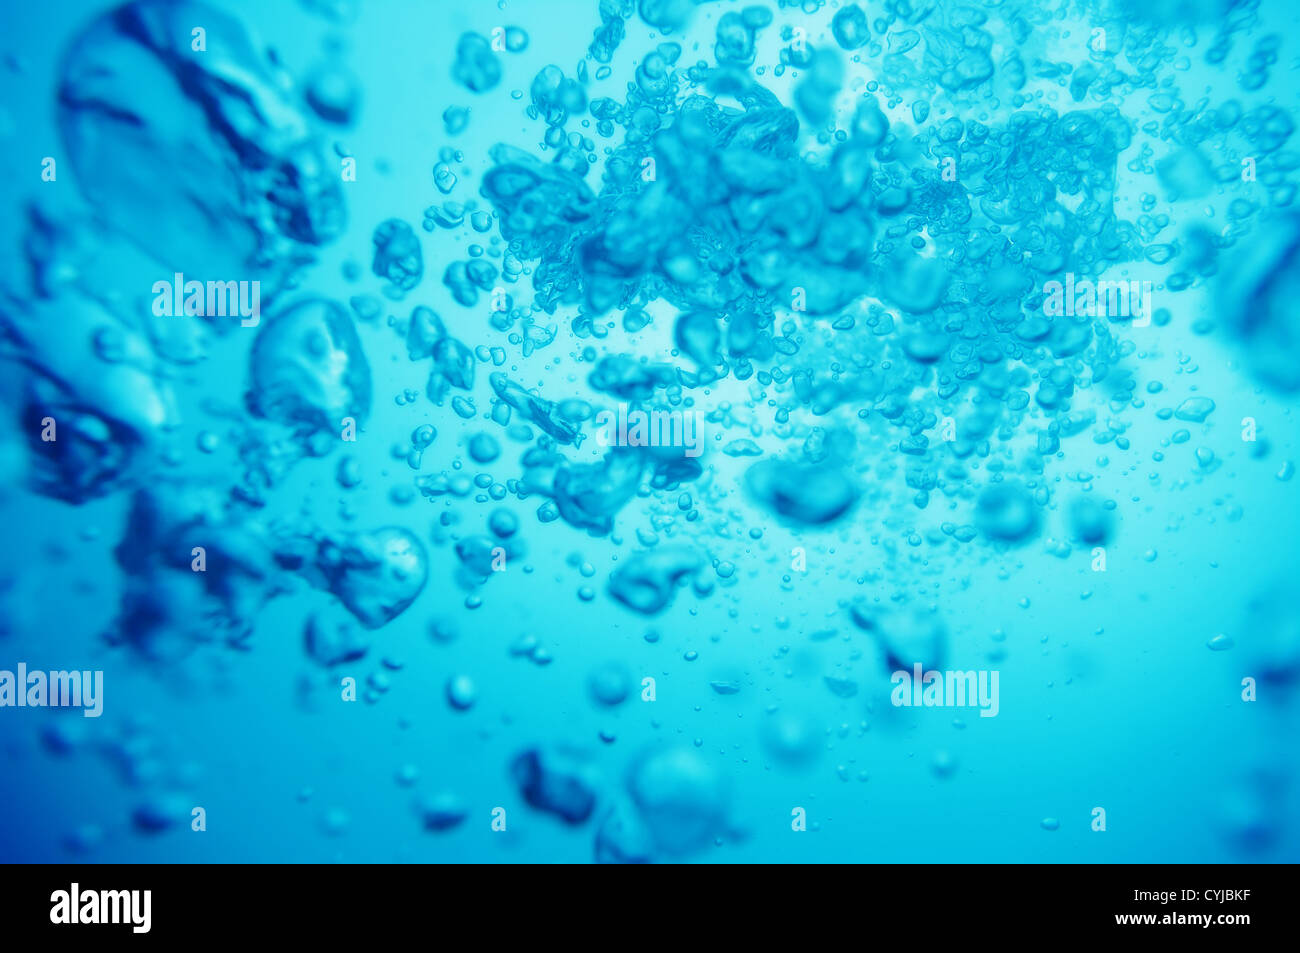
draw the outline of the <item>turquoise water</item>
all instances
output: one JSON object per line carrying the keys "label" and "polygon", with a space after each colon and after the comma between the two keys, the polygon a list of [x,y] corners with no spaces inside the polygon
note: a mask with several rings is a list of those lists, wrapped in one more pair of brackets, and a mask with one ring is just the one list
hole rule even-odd
{"label": "turquoise water", "polygon": [[[0,560],[0,671],[103,671],[102,713],[0,704],[0,857],[23,861],[1294,862],[1300,855],[1300,780],[1296,774],[1300,625],[1295,589],[1299,237],[1295,15],[1288,4],[861,4],[558,0],[499,3],[269,2],[14,5],[0,12],[5,264],[0,276],[2,517],[11,534]],[[895,672],[970,672],[998,694],[982,704],[903,706]],[[1125,281],[1057,308],[1053,292]]]}

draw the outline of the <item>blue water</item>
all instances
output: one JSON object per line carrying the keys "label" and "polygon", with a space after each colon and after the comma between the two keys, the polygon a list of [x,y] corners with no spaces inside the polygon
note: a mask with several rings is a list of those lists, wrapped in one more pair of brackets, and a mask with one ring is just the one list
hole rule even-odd
{"label": "blue water", "polygon": [[[56,0],[0,9],[1,385],[0,511],[0,858],[9,861],[667,862],[1292,861],[1300,860],[1300,610],[1296,590],[1300,235],[1296,13],[1284,0],[1056,5],[586,0],[480,3],[326,0],[105,5]],[[103,672],[102,711],[5,703],[3,677],[26,670]],[[996,704],[901,705],[896,675],[914,670],[996,677]]]}

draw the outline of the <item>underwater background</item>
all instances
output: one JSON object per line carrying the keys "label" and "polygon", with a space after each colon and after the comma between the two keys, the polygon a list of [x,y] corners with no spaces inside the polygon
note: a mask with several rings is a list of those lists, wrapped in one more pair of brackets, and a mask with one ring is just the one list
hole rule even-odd
{"label": "underwater background", "polygon": [[[1101,3],[766,0],[298,0],[100,3],[49,0],[0,8],[0,405],[0,670],[103,671],[103,710],[0,706],[0,859],[11,862],[1294,862],[1300,859],[1300,619],[1295,466],[1300,398],[1299,19],[1290,0]],[[997,706],[903,706],[890,676],[913,668],[997,675]],[[186,305],[167,288],[186,281],[243,283],[245,312]],[[680,424],[653,446],[603,422],[620,415]],[[1059,288],[1127,281],[1136,294],[1062,306]]]}

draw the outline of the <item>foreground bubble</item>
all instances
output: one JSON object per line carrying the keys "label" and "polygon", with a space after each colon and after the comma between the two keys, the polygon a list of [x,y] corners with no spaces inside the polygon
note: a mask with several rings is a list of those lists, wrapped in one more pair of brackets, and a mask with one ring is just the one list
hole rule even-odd
{"label": "foreground bubble", "polygon": [[302,435],[333,431],[341,437],[349,417],[358,427],[368,415],[371,398],[371,373],[352,320],[340,305],[320,299],[303,300],[261,324],[250,357],[251,387],[247,397],[250,409],[259,416],[294,427]]}
{"label": "foreground bubble", "polygon": [[609,594],[632,611],[645,615],[654,615],[667,608],[680,584],[703,567],[703,557],[690,546],[672,545],[634,554],[612,573],[609,580]]}
{"label": "foreground bubble", "polygon": [[1219,277],[1218,296],[1224,327],[1242,346],[1248,366],[1261,381],[1284,393],[1300,391],[1300,318],[1296,314],[1294,303],[1300,293],[1300,215],[1285,213],[1260,222],[1253,233],[1245,239]]}
{"label": "foreground bubble", "polygon": [[336,539],[326,538],[319,543],[315,567],[323,576],[329,589],[366,628],[380,628],[405,611],[423,589],[428,575],[427,555],[424,545],[405,528],[386,527],[369,533],[356,533]]}
{"label": "foreground bubble", "polygon": [[724,777],[697,750],[677,747],[644,753],[631,767],[627,781],[627,790],[653,842],[660,851],[673,856],[687,855],[708,845],[725,830],[730,805]]}
{"label": "foreground bubble", "polygon": [[983,534],[993,540],[1012,543],[1024,543],[1037,534],[1039,526],[1039,513],[1037,505],[1029,491],[1023,485],[1003,482],[991,485],[982,492],[977,502],[976,524]]}
{"label": "foreground bubble", "polygon": [[440,833],[454,829],[463,823],[470,813],[462,800],[451,792],[442,792],[420,799],[417,805],[417,812],[426,831]]}
{"label": "foreground bubble", "polygon": [[124,321],[98,298],[98,277],[88,273],[84,256],[106,256],[114,238],[86,220],[57,220],[35,209],[31,213],[26,237],[27,293],[22,299],[0,287],[0,334],[7,342],[4,365],[7,398],[21,413],[21,432],[29,446],[28,483],[35,492],[80,505],[136,483],[155,459],[167,435],[182,423],[175,395],[155,350],[158,343]]}
{"label": "foreground bubble", "polygon": [[618,662],[608,662],[594,669],[588,677],[588,687],[593,700],[602,706],[612,707],[621,704],[629,695],[631,679],[625,667]]}
{"label": "foreground bubble", "polygon": [[606,813],[599,824],[594,847],[594,859],[596,863],[637,864],[652,863],[654,858],[654,845],[649,832],[634,808],[624,799],[620,799]]}
{"label": "foreground bubble", "polygon": [[844,515],[857,500],[858,491],[850,476],[837,468],[827,465],[812,465],[776,460],[764,460],[751,467],[746,474],[746,486],[756,500],[777,515],[801,524],[818,525],[829,523]]}
{"label": "foreground bubble", "polygon": [[781,709],[766,716],[761,724],[760,737],[764,752],[784,768],[800,770],[808,769],[819,760],[823,747],[823,728],[806,712]]}
{"label": "foreground bubble", "polygon": [[114,639],[129,644],[154,661],[174,662],[217,637],[236,645],[248,638],[261,611],[269,600],[283,591],[274,557],[275,542],[247,509],[229,506],[224,493],[215,487],[158,480],[152,487],[139,489],[131,499],[128,528],[114,553],[125,578],[119,611],[113,627]]}
{"label": "foreground bubble", "polygon": [[1071,530],[1083,543],[1101,545],[1108,542],[1113,531],[1113,517],[1104,504],[1090,495],[1075,497],[1070,506],[1069,513]]}
{"label": "foreground bubble", "polygon": [[[268,254],[288,242],[319,245],[337,238],[345,223],[341,180],[279,74],[236,18],[202,3],[137,0],[105,14],[81,34],[66,57],[59,93],[58,122],[81,189],[106,219],[165,264],[201,279],[231,280],[249,273],[255,258],[286,269],[289,262]],[[203,24],[203,49],[196,49],[192,29]]]}
{"label": "foreground bubble", "polygon": [[476,33],[468,32],[461,35],[457,43],[456,56],[453,67],[453,77],[457,82],[473,92],[480,93],[492,89],[500,82],[502,69],[496,55],[487,39]]}
{"label": "foreground bubble", "polygon": [[595,808],[597,798],[590,763],[575,753],[557,749],[544,749],[534,748],[523,752],[517,756],[511,766],[511,775],[523,798],[531,807],[554,815],[569,825],[578,825],[588,820]]}
{"label": "foreground bubble", "polygon": [[376,226],[372,238],[374,253],[372,268],[374,274],[388,280],[394,289],[400,292],[410,291],[418,285],[423,275],[424,268],[422,248],[415,232],[408,224],[399,219],[388,219]]}
{"label": "foreground bubble", "polygon": [[855,624],[874,638],[882,653],[888,672],[903,671],[912,672],[914,665],[920,664],[924,672],[942,668],[947,648],[947,629],[939,612],[912,605],[897,607],[859,601],[852,606],[850,614]]}

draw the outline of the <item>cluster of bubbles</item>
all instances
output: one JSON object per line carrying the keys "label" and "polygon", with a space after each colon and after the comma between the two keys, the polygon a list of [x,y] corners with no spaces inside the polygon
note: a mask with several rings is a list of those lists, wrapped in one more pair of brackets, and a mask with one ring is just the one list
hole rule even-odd
{"label": "cluster of bubbles", "polygon": [[[389,319],[395,351],[429,368],[424,400],[454,412],[472,463],[425,471],[450,439],[424,420],[393,453],[415,473],[395,500],[438,504],[454,569],[432,564],[428,540],[403,525],[334,531],[267,508],[267,496],[307,460],[338,455],[334,480],[344,491],[360,485],[368,460],[338,449],[340,423],[364,429],[383,381],[355,326],[384,310],[365,294],[343,303],[300,292],[321,249],[346,229],[344,190],[320,125],[349,126],[361,107],[359,82],[333,61],[296,86],[236,20],[198,3],[134,0],[94,22],[77,37],[58,88],[58,122],[91,214],[73,218],[31,209],[24,287],[4,289],[0,323],[23,421],[57,419],[59,440],[30,444],[30,487],[73,504],[130,493],[130,529],[115,552],[125,582],[110,639],[165,662],[213,641],[245,644],[260,608],[299,580],[335,597],[348,616],[314,613],[302,622],[306,656],[331,673],[366,656],[374,633],[415,605],[428,581],[455,573],[472,609],[498,558],[523,559],[527,529],[512,501],[535,505],[535,519],[622,544],[621,527],[636,526],[636,548],[622,555],[605,586],[615,605],[646,618],[666,612],[683,590],[706,599],[763,534],[729,491],[811,544],[864,523],[883,534],[938,509],[930,545],[954,559],[990,559],[1040,538],[1052,510],[1065,509],[1070,540],[1087,549],[1115,538],[1120,507],[1074,475],[1069,498],[1058,487],[1071,442],[1128,451],[1132,423],[1153,413],[1210,432],[1216,402],[1200,393],[1166,406],[1155,381],[1140,390],[1131,314],[1051,313],[1045,284],[1066,275],[1153,282],[1168,296],[1209,285],[1218,300],[1217,319],[1198,328],[1242,349],[1254,379],[1284,396],[1300,391],[1300,324],[1289,293],[1300,280],[1300,220],[1291,209],[1297,182],[1291,113],[1274,103],[1246,104],[1276,66],[1276,36],[1256,41],[1236,94],[1185,101],[1169,77],[1197,49],[1192,12],[1087,10],[1106,42],[1078,41],[1070,59],[1053,61],[1040,37],[1049,15],[948,4],[761,3],[719,14],[711,60],[688,62],[678,37],[700,13],[692,0],[599,0],[588,56],[571,72],[549,64],[527,86],[525,114],[542,132],[538,153],[499,143],[484,158],[479,197],[463,194],[456,149],[440,151],[432,182],[447,199],[422,211],[423,228],[489,236],[443,269],[442,284],[463,316],[452,322],[418,302]],[[507,768],[525,803],[572,826],[594,822],[597,860],[633,861],[689,855],[729,828],[726,784],[693,748],[653,750],[636,761],[612,798],[596,767],[571,751],[523,750]],[[243,401],[206,409],[236,431],[242,472],[226,487],[175,480],[162,437],[180,428],[176,371],[196,364],[229,323],[162,321],[97,273],[95,250],[124,236],[123,268],[256,276],[269,311],[250,346]],[[903,597],[891,604],[845,599],[845,618],[874,642],[884,666],[939,665],[949,649],[947,624],[933,607]],[[600,409],[702,416],[726,461],[679,446],[593,446]],[[373,225],[371,272],[392,305],[427,293],[421,234],[399,216]],[[505,58],[528,49],[527,33],[507,26],[499,39],[468,31],[450,44],[452,80],[470,97],[499,97]],[[528,386],[516,362],[568,340],[587,371],[569,392]],[[1297,682],[1294,604],[1272,597],[1267,677],[1288,688]],[[764,723],[764,750],[779,763],[813,758],[821,740],[796,714],[778,712]],[[593,95],[588,61],[603,80],[638,22],[657,33],[619,97]],[[1253,20],[1254,3],[1229,1],[1204,61],[1218,67]],[[1227,227],[1180,226],[1156,209],[1224,196]],[[1127,173],[1155,176],[1131,220],[1121,212],[1119,155],[1141,143]],[[466,807],[447,791],[420,804],[424,827],[447,831],[465,820]],[[619,673],[595,672],[590,685],[595,704],[615,707],[629,695]],[[670,314],[671,360],[635,352],[637,340]],[[484,507],[484,532],[461,533],[448,513],[461,504]],[[453,675],[444,694],[454,710],[475,706],[473,680]],[[440,115],[448,137],[464,132],[476,111],[454,102]],[[149,830],[171,817],[165,793],[137,818]],[[509,649],[542,665],[550,656],[535,640]],[[857,681],[828,675],[830,693],[852,698]],[[780,39],[778,62],[759,62],[765,39]],[[205,52],[190,49],[193,22],[206,24]],[[190,572],[193,546],[205,548],[207,572]],[[1215,453],[1201,447],[1201,471],[1213,472]]]}

